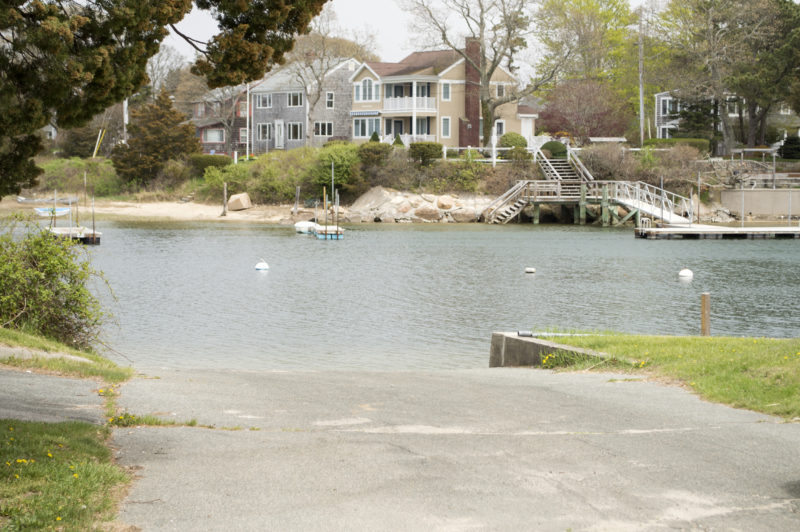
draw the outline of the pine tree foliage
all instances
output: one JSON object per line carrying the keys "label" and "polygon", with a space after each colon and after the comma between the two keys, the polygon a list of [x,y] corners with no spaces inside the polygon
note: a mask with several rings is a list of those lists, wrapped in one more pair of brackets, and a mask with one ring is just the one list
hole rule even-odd
{"label": "pine tree foliage", "polygon": [[200,151],[200,145],[193,126],[186,122],[187,117],[174,109],[168,95],[163,91],[154,102],[133,111],[128,144],[119,144],[112,154],[112,160],[118,175],[130,186],[135,188],[146,185],[154,180],[167,161]]}
{"label": "pine tree foliage", "polygon": [[[66,129],[81,125],[109,106],[135,93],[147,84],[147,60],[156,54],[167,32],[193,8],[190,0],[14,0],[0,4],[0,197],[19,192],[20,188],[33,185],[39,172],[31,158],[41,150],[42,144],[37,132],[49,123],[56,123],[59,128]],[[305,32],[310,21],[321,9],[326,0],[197,0],[196,7],[210,11],[219,25],[219,32],[208,44],[184,37],[196,47],[200,57],[194,69],[207,77],[211,86],[223,86],[260,78],[274,64],[282,62],[296,35]]]}

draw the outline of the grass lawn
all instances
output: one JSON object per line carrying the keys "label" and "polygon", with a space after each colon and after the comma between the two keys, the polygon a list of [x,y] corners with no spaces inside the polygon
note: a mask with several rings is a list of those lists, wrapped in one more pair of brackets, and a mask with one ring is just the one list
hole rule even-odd
{"label": "grass lawn", "polygon": [[95,529],[103,522],[112,519],[122,490],[129,480],[128,474],[111,462],[111,453],[106,444],[109,428],[78,422],[56,423],[39,423],[0,419],[0,530],[73,530],[78,531]]}
{"label": "grass lawn", "polygon": [[[640,336],[610,333],[585,336],[567,336],[556,339],[559,343],[601,351],[620,358],[635,360],[635,364],[613,364],[613,369],[628,368],[631,373],[641,373],[682,381],[705,399],[791,419],[800,418],[800,339],[786,339],[719,337]],[[560,366],[572,367],[570,361],[564,361]],[[609,368],[608,364],[600,364],[597,368]],[[587,362],[583,361],[577,367],[585,367]],[[558,356],[560,362],[564,357]]]}

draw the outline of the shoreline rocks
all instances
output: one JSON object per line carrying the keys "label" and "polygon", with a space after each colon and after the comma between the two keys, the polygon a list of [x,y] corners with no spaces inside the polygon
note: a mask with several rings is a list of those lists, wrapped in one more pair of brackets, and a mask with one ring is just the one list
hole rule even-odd
{"label": "shoreline rocks", "polygon": [[427,194],[417,194],[381,187],[374,187],[357,199],[342,215],[343,219],[351,223],[366,222],[393,223],[472,223],[477,222],[482,212],[495,198],[478,195],[445,194],[441,195]]}

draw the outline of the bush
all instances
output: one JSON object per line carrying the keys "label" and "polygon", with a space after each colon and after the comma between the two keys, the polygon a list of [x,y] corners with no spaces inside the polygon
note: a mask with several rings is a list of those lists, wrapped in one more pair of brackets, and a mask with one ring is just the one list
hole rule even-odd
{"label": "bush", "polygon": [[506,148],[514,148],[516,147],[527,148],[527,142],[525,138],[520,134],[513,132],[508,132],[500,137],[498,146]]}
{"label": "bush", "polygon": [[502,153],[501,158],[509,160],[515,163],[524,163],[528,161],[532,160],[532,154],[528,151],[526,147],[520,146],[515,146],[509,150]]}
{"label": "bush", "polygon": [[373,131],[373,132],[369,139],[369,142],[380,142],[380,138],[377,131]]}
{"label": "bush", "polygon": [[153,188],[171,190],[190,180],[193,176],[193,168],[187,161],[181,160],[169,160],[162,168],[153,184]]}
{"label": "bush", "polygon": [[416,142],[410,144],[409,151],[410,158],[418,163],[422,166],[429,166],[434,160],[442,158],[443,152],[442,144],[434,142]]}
{"label": "bush", "polygon": [[383,166],[387,160],[392,151],[391,145],[378,142],[370,142],[362,144],[358,148],[358,155],[362,164],[366,167]]}
{"label": "bush", "polygon": [[[311,170],[317,163],[317,156],[318,150],[308,147],[303,147],[284,151],[276,151],[260,156],[251,166],[251,175],[247,184],[247,188],[253,200],[259,203],[270,203],[293,202],[295,197],[296,187],[301,187],[301,192],[307,196],[312,194]],[[316,197],[316,190],[313,193]]]}
{"label": "bush", "polygon": [[693,147],[703,154],[708,154],[710,151],[710,142],[708,139],[694,138],[671,138],[667,139],[645,139],[643,147],[664,148],[669,148],[673,146],[680,145],[692,146]]}
{"label": "bush", "polygon": [[396,135],[392,144],[393,146],[397,148],[405,148],[405,146],[400,136]]}
{"label": "bush", "polygon": [[102,311],[99,302],[86,286],[90,278],[98,275],[90,266],[89,258],[82,246],[66,239],[56,238],[32,221],[25,221],[19,217],[2,220],[0,240],[0,321],[3,327],[23,330],[81,348],[87,348],[98,341],[101,326],[106,316]]}
{"label": "bush", "polygon": [[567,149],[565,145],[557,141],[550,141],[541,146],[542,151],[546,150],[550,153],[552,157],[556,158],[565,157],[567,153]]}
{"label": "bush", "polygon": [[188,157],[188,162],[192,173],[192,177],[197,178],[202,178],[205,173],[205,169],[209,167],[223,167],[232,164],[232,158],[226,155],[199,154],[193,154]]}
{"label": "bush", "polygon": [[123,182],[118,177],[110,160],[103,158],[90,159],[72,158],[70,159],[55,159],[40,163],[44,173],[39,177],[40,189],[47,190],[57,189],[61,191],[75,193],[82,193],[84,189],[84,173],[85,173],[89,195],[94,187],[95,196],[117,195],[123,191]]}
{"label": "bush", "polygon": [[788,136],[779,150],[779,156],[784,159],[800,159],[800,137],[792,136]]}
{"label": "bush", "polygon": [[322,148],[317,155],[317,162],[311,169],[311,177],[313,184],[320,187],[331,184],[331,164],[333,163],[335,185],[349,196],[357,193],[361,190],[360,173],[360,162],[358,154],[359,147],[353,144],[345,144],[339,143]]}
{"label": "bush", "polygon": [[221,167],[211,166],[206,168],[203,181],[198,188],[198,194],[202,200],[221,200],[224,186],[226,182],[228,196],[246,191],[246,184],[250,175],[248,165],[242,164]]}

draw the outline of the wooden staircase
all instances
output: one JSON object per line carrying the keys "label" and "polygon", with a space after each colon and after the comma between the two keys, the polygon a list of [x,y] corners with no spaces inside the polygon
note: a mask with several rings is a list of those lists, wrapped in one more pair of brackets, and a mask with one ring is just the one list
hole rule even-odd
{"label": "wooden staircase", "polygon": [[547,179],[568,180],[580,180],[581,178],[575,169],[567,159],[555,159],[551,158],[546,160],[539,159],[540,167],[543,171]]}

